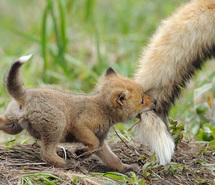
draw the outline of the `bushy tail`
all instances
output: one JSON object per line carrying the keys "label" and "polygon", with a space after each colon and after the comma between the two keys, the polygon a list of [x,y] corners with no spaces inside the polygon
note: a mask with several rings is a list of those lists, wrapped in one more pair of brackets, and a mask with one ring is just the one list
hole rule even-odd
{"label": "bushy tail", "polygon": [[[205,60],[215,55],[215,0],[194,0],[181,7],[174,13],[167,20],[163,21],[161,25],[148,44],[139,60],[139,66],[135,74],[135,80],[141,84],[148,95],[156,99],[157,99],[156,112],[160,119],[156,118],[153,112],[142,115],[143,119],[137,130],[137,137],[139,141],[144,142],[145,137],[142,135],[147,135],[148,130],[144,129],[145,128],[150,130],[157,129],[147,139],[150,143],[152,150],[158,154],[160,149],[167,158],[163,161],[169,162],[173,153],[173,149],[167,151],[165,148],[173,147],[171,137],[169,137],[169,132],[160,125],[166,124],[166,117],[168,116],[169,110],[181,93],[181,89],[185,87],[190,78],[194,75],[196,70],[200,69]],[[161,141],[165,141],[166,145],[157,147],[157,143]],[[162,158],[161,154],[159,154],[158,158]],[[155,123],[159,126],[156,128]],[[169,138],[167,141],[164,137]]]}
{"label": "bushy tail", "polygon": [[25,98],[27,97],[27,90],[23,85],[23,83],[20,74],[20,68],[24,63],[30,59],[32,55],[27,55],[29,56],[23,56],[15,60],[11,65],[5,77],[5,87],[9,95],[17,101],[22,104],[26,103],[25,102]]}

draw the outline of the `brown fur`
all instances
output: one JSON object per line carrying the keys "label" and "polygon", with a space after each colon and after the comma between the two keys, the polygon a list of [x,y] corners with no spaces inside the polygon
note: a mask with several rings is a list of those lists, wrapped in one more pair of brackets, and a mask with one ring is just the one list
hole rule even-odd
{"label": "brown fur", "polygon": [[7,92],[11,95],[13,99],[8,106],[4,114],[0,118],[0,129],[9,134],[18,134],[25,128],[32,137],[42,140],[41,155],[45,161],[58,167],[65,167],[67,162],[56,154],[56,147],[59,142],[79,142],[87,146],[88,153],[94,153],[110,168],[115,170],[122,171],[135,168],[135,166],[123,164],[118,158],[110,149],[104,140],[106,139],[109,130],[112,125],[119,122],[125,122],[136,117],[144,111],[154,109],[156,101],[144,94],[143,89],[139,84],[127,78],[119,76],[112,68],[108,68],[103,79],[102,83],[99,87],[97,93],[92,95],[75,95],[50,89],[30,89],[26,88],[22,85],[22,81],[19,74],[19,68],[30,58],[22,57],[15,60],[11,66],[5,78],[5,84]]}
{"label": "brown fur", "polygon": [[141,114],[141,120],[139,124],[138,123],[136,129],[137,140],[144,144],[148,143],[151,148],[152,152],[156,152],[156,156],[160,163],[164,165],[170,161],[173,154],[175,145],[173,139],[166,126],[168,114],[171,107],[175,102],[175,100],[181,95],[181,90],[185,87],[187,83],[195,73],[203,64],[208,58],[215,56],[215,0],[191,0],[191,1],[183,5],[173,13],[170,17],[163,21],[144,49],[139,60],[139,65],[135,75],[135,81],[141,84],[147,95],[157,99],[157,103],[155,111],[151,111]]}

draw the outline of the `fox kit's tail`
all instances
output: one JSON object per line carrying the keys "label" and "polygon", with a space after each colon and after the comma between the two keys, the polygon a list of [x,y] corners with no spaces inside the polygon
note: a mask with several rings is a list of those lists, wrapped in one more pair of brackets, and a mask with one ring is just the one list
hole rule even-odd
{"label": "fox kit's tail", "polygon": [[202,63],[208,58],[215,56],[215,0],[193,0],[180,8],[168,19],[163,22],[154,35],[145,49],[139,61],[139,67],[135,75],[135,80],[141,84],[148,95],[156,99],[157,99],[156,112],[152,112],[143,113],[141,124],[139,124],[137,131],[137,136],[138,140],[143,142],[147,141],[151,147],[152,150],[156,152],[157,156],[161,164],[165,164],[171,160],[171,157],[174,151],[174,142],[167,128],[163,126],[167,122],[166,118],[171,107],[175,103],[175,99],[179,97],[181,90],[195,73],[196,70],[201,68]]}
{"label": "fox kit's tail", "polygon": [[15,60],[10,67],[5,77],[5,87],[9,95],[21,104],[24,104],[25,100],[25,99],[27,96],[27,90],[23,85],[22,78],[21,80],[20,73],[20,68],[24,63],[30,59],[32,55],[27,55],[29,56],[23,56]]}

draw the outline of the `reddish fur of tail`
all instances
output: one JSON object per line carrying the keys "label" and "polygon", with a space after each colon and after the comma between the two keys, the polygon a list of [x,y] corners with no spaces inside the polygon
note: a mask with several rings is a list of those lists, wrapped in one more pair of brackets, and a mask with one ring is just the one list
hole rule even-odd
{"label": "reddish fur of tail", "polygon": [[[152,37],[148,45],[144,50],[139,62],[139,66],[135,74],[135,80],[142,85],[146,93],[157,100],[156,110],[156,114],[152,112],[143,114],[141,123],[138,127],[137,132],[137,139],[142,142],[146,141],[157,154],[158,159],[164,164],[170,161],[174,150],[174,144],[167,127],[163,127],[162,125],[166,124],[169,110],[181,93],[181,90],[195,73],[196,70],[200,69],[204,61],[209,58],[215,56],[215,0],[194,0],[181,7],[166,20],[162,22],[156,33]],[[153,133],[148,135],[150,131]]]}
{"label": "reddish fur of tail", "polygon": [[20,68],[24,63],[30,59],[32,55],[28,55],[30,56],[23,56],[15,60],[11,65],[5,77],[5,87],[9,95],[17,101],[22,104],[24,104],[26,96],[27,96],[27,90],[23,85],[23,84],[20,73]]}

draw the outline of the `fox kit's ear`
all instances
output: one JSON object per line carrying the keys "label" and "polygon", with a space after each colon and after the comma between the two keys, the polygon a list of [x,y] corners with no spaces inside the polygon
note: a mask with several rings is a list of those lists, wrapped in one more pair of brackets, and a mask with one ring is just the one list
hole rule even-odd
{"label": "fox kit's ear", "polygon": [[126,91],[118,91],[114,92],[112,97],[114,98],[112,100],[114,105],[117,106],[118,105],[123,106],[124,105],[124,101],[128,98],[128,92]]}
{"label": "fox kit's ear", "polygon": [[109,68],[106,70],[105,76],[114,75],[116,75],[117,74],[115,70],[111,67],[107,67]]}

